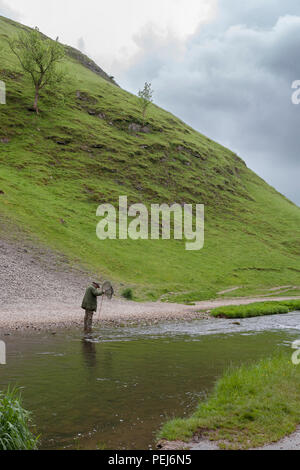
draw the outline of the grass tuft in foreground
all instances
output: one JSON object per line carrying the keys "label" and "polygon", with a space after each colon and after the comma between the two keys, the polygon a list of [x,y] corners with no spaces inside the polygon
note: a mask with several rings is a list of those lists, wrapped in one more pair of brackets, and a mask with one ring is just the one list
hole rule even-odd
{"label": "grass tuft in foreground", "polygon": [[30,413],[23,409],[20,396],[17,390],[11,390],[13,391],[8,390],[6,393],[0,392],[0,450],[33,450],[37,449],[37,444],[38,438],[34,437],[29,428],[30,418]]}
{"label": "grass tuft in foreground", "polygon": [[196,412],[189,419],[175,419],[166,423],[159,434],[160,439],[188,441],[197,433],[213,441],[219,441],[220,447],[228,449],[246,449],[274,442],[295,431],[300,422],[300,368],[292,364],[290,356],[285,353],[275,357],[262,360],[255,365],[242,367],[229,371],[218,381],[212,394],[206,402],[200,404]]}
{"label": "grass tuft in foreground", "polygon": [[289,301],[273,301],[261,302],[245,305],[240,305],[219,307],[212,310],[211,315],[215,317],[236,318],[244,318],[276,314],[281,314],[288,313],[293,311],[300,310],[300,300],[291,300]]}

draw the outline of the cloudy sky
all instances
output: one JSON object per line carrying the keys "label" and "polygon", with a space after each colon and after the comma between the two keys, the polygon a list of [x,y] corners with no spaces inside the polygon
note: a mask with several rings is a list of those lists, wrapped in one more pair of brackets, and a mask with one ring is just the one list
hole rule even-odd
{"label": "cloudy sky", "polygon": [[169,110],[200,131],[235,151],[246,161],[247,165],[289,198],[300,205],[300,160],[298,156],[298,146],[300,107],[291,103],[292,82],[300,78],[300,0],[251,0],[244,2],[237,0],[121,0],[41,0],[0,0],[0,15],[8,16],[31,26],[37,26],[45,33],[54,38],[59,36],[61,41],[77,47],[92,57],[127,90],[136,93],[146,81],[151,81],[154,89],[156,103]]}

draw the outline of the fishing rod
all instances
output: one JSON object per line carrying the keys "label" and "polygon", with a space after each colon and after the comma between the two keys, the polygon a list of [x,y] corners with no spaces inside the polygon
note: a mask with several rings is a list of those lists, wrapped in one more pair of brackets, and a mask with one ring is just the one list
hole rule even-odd
{"label": "fishing rod", "polygon": [[100,324],[101,313],[103,304],[104,296],[103,294],[102,297],[99,310],[98,315],[97,324]]}
{"label": "fishing rod", "polygon": [[100,323],[101,315],[104,299],[104,297],[105,297],[110,300],[111,300],[114,294],[114,290],[112,285],[109,281],[105,281],[102,286],[102,289],[103,293],[101,301],[98,315],[98,319],[97,323],[99,324]]}

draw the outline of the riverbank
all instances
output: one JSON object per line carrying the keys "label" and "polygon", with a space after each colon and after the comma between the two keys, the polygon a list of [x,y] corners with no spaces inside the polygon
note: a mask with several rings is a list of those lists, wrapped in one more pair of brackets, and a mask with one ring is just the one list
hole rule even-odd
{"label": "riverbank", "polygon": [[298,428],[300,421],[299,397],[300,369],[292,364],[290,355],[283,354],[269,359],[264,359],[252,366],[244,366],[228,372],[216,383],[213,393],[206,401],[200,403],[195,413],[189,419],[174,419],[164,425],[159,435],[162,440],[159,445],[162,449],[174,449],[209,450],[232,449],[236,450],[251,449],[295,449],[300,447],[300,433]]}
{"label": "riverbank", "polygon": [[[218,451],[222,450],[216,442],[205,439],[196,437],[188,443],[183,442],[179,441],[164,441],[160,443],[159,448],[162,450],[181,450],[204,451]],[[300,426],[295,432],[283,438],[276,442],[259,447],[255,448],[249,450],[291,450],[300,450]]]}
{"label": "riverbank", "polygon": [[[0,328],[2,332],[8,330],[47,329],[51,330],[59,328],[82,327],[83,317],[83,312],[80,307],[85,289],[93,279],[91,274],[81,269],[70,266],[66,258],[45,250],[2,240],[0,244],[0,258],[1,262],[0,279],[1,290],[0,301]],[[209,312],[214,308],[229,305],[243,305],[264,300],[264,297],[251,298],[217,299],[219,300],[197,302],[193,305],[186,305],[162,302],[149,302],[139,303],[116,298],[111,301],[105,300],[101,311],[101,323],[118,325],[140,323],[153,323],[161,321],[204,319],[210,318]],[[271,300],[289,300],[297,297],[277,297]]]}
{"label": "riverbank", "polygon": [[[231,299],[212,301],[199,302],[194,306],[188,306],[177,304],[168,304],[159,302],[147,303],[138,303],[116,299],[109,301],[105,299],[102,306],[100,320],[97,312],[94,317],[95,322],[99,321],[104,325],[113,325],[118,326],[138,324],[150,324],[169,321],[191,321],[197,319],[207,320],[211,318],[209,311],[216,306],[227,305],[243,305],[251,303],[258,299],[249,299]],[[45,301],[40,300],[18,299],[18,303],[8,303],[4,305],[0,305],[0,331],[23,330],[51,330],[61,328],[82,327],[84,313],[80,306],[82,299],[77,292],[75,299],[65,298],[61,301],[48,297]]]}

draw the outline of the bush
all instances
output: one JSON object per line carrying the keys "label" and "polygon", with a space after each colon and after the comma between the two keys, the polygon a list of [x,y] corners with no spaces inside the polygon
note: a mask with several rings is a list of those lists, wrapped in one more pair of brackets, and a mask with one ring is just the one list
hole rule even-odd
{"label": "bush", "polygon": [[122,297],[123,297],[128,300],[133,300],[133,290],[130,288],[126,288],[122,293]]}
{"label": "bush", "polygon": [[16,389],[10,391],[9,389],[6,393],[0,392],[0,450],[36,450],[38,438],[34,437],[29,428],[30,417],[30,413],[22,408],[20,395]]}

